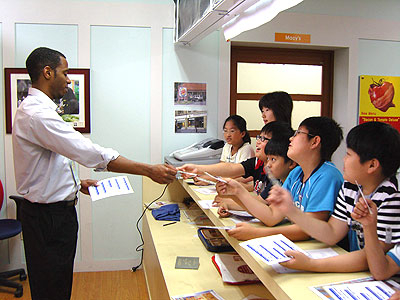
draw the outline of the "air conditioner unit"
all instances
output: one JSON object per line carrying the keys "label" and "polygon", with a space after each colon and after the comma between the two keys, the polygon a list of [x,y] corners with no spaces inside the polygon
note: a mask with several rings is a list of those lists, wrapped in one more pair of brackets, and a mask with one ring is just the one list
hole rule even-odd
{"label": "air conditioner unit", "polygon": [[226,23],[260,0],[177,0],[175,8],[175,43],[192,44],[214,31],[222,27],[222,25]]}

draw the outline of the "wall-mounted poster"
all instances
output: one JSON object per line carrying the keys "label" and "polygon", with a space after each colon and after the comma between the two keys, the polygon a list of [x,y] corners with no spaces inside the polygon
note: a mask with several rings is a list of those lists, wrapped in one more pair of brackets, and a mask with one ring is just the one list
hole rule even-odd
{"label": "wall-mounted poster", "polygon": [[195,110],[191,111],[181,110],[175,110],[175,133],[207,133],[207,111],[199,111]]}
{"label": "wall-mounted poster", "polygon": [[174,82],[174,105],[206,105],[206,83],[190,83]]}
{"label": "wall-mounted poster", "polygon": [[378,121],[390,124],[400,132],[400,77],[372,75],[361,75],[359,82],[359,122],[360,124],[371,121]]}

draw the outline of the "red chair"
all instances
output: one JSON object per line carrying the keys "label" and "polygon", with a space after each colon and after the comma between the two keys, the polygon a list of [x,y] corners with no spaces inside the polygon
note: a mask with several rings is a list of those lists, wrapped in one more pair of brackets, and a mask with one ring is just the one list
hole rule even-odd
{"label": "red chair", "polygon": [[[9,278],[13,277],[18,276],[20,281],[26,280],[27,277],[24,269],[18,269],[2,272],[0,272],[0,287],[4,287],[15,288],[14,296],[17,298],[22,297],[23,293],[23,288],[22,284],[21,284],[9,279]],[[17,235],[22,231],[22,229],[20,221],[12,219],[0,219],[0,240],[8,239]],[[0,210],[3,204],[4,196],[4,192],[2,184],[0,180]],[[16,196],[9,196],[16,202],[17,208],[17,219],[18,219],[18,212],[19,204],[18,200],[13,199]]]}

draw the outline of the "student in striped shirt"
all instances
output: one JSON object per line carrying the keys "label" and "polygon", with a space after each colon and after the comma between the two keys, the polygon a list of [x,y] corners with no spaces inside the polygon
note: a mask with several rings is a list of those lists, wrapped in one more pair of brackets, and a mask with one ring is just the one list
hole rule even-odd
{"label": "student in striped shirt", "polygon": [[344,182],[336,202],[335,209],[331,217],[326,221],[308,217],[294,206],[289,193],[281,188],[273,187],[268,198],[270,204],[276,206],[290,219],[303,229],[306,233],[319,240],[330,245],[334,245],[349,234],[350,250],[353,251],[343,255],[322,259],[311,259],[299,252],[289,251],[287,254],[293,257],[290,261],[282,264],[287,267],[297,269],[320,272],[354,272],[368,269],[367,257],[364,248],[364,234],[362,225],[355,219],[351,215],[357,202],[364,201],[363,198],[371,199],[376,205],[378,209],[377,218],[377,233],[381,250],[385,252],[392,248],[395,244],[400,242],[400,194],[398,190],[398,184],[395,175],[400,165],[400,133],[388,124],[377,122],[368,122],[354,127],[349,133],[346,140],[347,150],[344,159]]}
{"label": "student in striped shirt", "polygon": [[[361,200],[356,204],[355,208],[351,216],[356,220],[362,224],[365,238],[365,250],[368,263],[369,269],[373,276],[377,280],[385,280],[393,276],[395,281],[399,282],[400,262],[400,243],[396,244],[389,252],[385,253],[380,246],[377,232],[378,220],[377,221],[378,210],[376,205],[372,200],[367,199],[368,204]],[[389,300],[400,300],[400,291],[395,292]]]}

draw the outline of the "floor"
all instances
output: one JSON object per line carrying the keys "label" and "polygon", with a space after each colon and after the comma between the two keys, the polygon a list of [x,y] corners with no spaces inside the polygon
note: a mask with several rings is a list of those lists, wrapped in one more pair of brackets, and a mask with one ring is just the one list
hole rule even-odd
{"label": "floor", "polygon": [[[127,271],[97,272],[84,272],[74,273],[74,279],[71,300],[110,300],[114,299],[123,300],[127,299],[132,300],[149,300],[144,272],[141,268],[135,272]],[[13,293],[7,293],[4,288],[0,288],[0,300],[13,300],[17,299],[24,300],[31,300],[28,281],[23,281],[23,297],[19,298],[14,297]]]}

